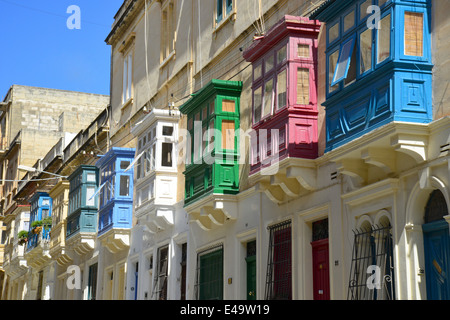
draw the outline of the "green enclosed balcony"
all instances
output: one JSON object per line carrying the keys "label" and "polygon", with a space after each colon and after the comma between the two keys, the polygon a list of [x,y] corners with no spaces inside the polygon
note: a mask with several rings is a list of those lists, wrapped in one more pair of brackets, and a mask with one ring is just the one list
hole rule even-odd
{"label": "green enclosed balcony", "polygon": [[195,94],[179,109],[182,113],[187,115],[187,125],[188,135],[186,142],[185,197],[185,206],[188,211],[200,224],[202,228],[210,229],[214,225],[222,225],[228,218],[235,218],[235,209],[226,209],[230,202],[234,205],[234,197],[239,191],[239,159],[240,141],[239,137],[240,121],[240,97],[242,89],[242,82],[235,81],[213,80]]}
{"label": "green enclosed balcony", "polygon": [[98,168],[94,166],[80,165],[69,177],[70,186],[69,191],[69,207],[67,219],[66,241],[77,253],[81,255],[86,253],[94,248],[95,238],[97,231],[97,220],[98,200],[95,194],[98,188],[98,181],[99,177]]}

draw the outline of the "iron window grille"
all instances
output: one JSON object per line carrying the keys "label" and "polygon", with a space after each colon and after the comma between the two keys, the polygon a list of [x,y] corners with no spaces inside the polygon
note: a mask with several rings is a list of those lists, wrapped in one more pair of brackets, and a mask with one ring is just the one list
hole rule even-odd
{"label": "iron window grille", "polygon": [[[392,226],[387,226],[373,226],[369,229],[359,230],[354,230],[354,238],[353,251],[347,300],[395,300],[394,266],[393,253]],[[375,274],[379,271],[379,275]],[[380,279],[378,284],[377,279]]]}
{"label": "iron window grille", "polygon": [[223,243],[204,250],[198,253],[197,258],[196,280],[195,287],[195,295],[198,300],[223,300]]}
{"label": "iron window grille", "polygon": [[158,262],[157,269],[155,275],[152,298],[156,296],[156,300],[167,300],[167,288],[168,266],[168,246],[158,249]]}
{"label": "iron window grille", "polygon": [[268,261],[266,278],[265,299],[268,300],[292,300],[292,268],[291,247],[292,243],[291,238],[291,221],[289,220],[284,222],[268,227],[270,234],[268,256]]}

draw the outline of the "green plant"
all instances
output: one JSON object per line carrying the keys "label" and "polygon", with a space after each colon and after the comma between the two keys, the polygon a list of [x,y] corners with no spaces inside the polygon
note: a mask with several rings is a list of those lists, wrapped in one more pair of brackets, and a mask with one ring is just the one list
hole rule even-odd
{"label": "green plant", "polygon": [[27,239],[28,237],[29,232],[24,230],[23,230],[19,232],[18,235],[18,239]]}
{"label": "green plant", "polygon": [[23,245],[27,242],[29,234],[29,232],[24,230],[23,230],[18,233],[18,239],[19,245]]}
{"label": "green plant", "polygon": [[42,225],[43,225],[45,229],[47,229],[51,228],[52,224],[52,218],[50,217],[46,217],[48,218],[44,218],[42,221]]}
{"label": "green plant", "polygon": [[37,221],[33,221],[31,224],[31,228],[34,229],[34,228],[42,226],[42,221],[40,220],[35,220]]}

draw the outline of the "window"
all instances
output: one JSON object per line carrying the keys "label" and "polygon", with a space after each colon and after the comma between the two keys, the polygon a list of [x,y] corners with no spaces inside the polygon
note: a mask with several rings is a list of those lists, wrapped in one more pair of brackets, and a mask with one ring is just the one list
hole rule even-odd
{"label": "window", "polygon": [[41,212],[42,216],[42,219],[44,219],[48,217],[49,217],[49,209],[42,209],[42,214]]}
{"label": "window", "polygon": [[157,300],[167,300],[167,287],[168,265],[168,247],[158,248],[158,264],[157,269],[155,275],[155,281],[153,293]]}
{"label": "window", "polygon": [[235,146],[235,124],[234,120],[223,120],[222,123],[222,148],[225,149],[230,150],[234,150]]}
{"label": "window", "polygon": [[89,182],[96,182],[96,174],[91,172],[88,172],[86,176],[86,181]]}
{"label": "window", "polygon": [[380,22],[380,28],[378,31],[378,37],[377,41],[378,45],[377,56],[377,63],[379,63],[387,59],[390,55],[390,41],[391,27],[390,14],[388,14],[388,15],[381,19]]}
{"label": "window", "polygon": [[346,79],[349,72],[351,59],[352,59],[352,55],[355,47],[355,38],[353,37],[343,44],[340,51],[339,57],[336,68],[334,72],[333,80],[331,84],[332,86],[345,79]]}
{"label": "window", "polygon": [[88,288],[88,300],[96,300],[97,277],[98,266],[97,262],[96,264],[91,265],[89,268]]}
{"label": "window", "polygon": [[362,74],[367,71],[371,69],[372,63],[372,30],[368,29],[366,30],[360,34],[360,74]]}
{"label": "window", "polygon": [[404,49],[405,55],[414,56],[423,56],[423,13],[413,12],[405,12],[405,19],[404,34],[405,32],[404,41]]}
{"label": "window", "polygon": [[173,127],[171,126],[163,126],[162,130],[162,134],[165,136],[172,136],[173,134]]}
{"label": "window", "polygon": [[260,122],[261,118],[262,100],[262,87],[260,87],[253,91],[254,114],[254,123],[256,123]]}
{"label": "window", "polygon": [[310,56],[310,45],[308,44],[303,44],[299,43],[297,49],[297,53],[298,57],[307,58],[311,57]]}
{"label": "window", "polygon": [[216,23],[218,23],[223,20],[227,17],[229,16],[233,9],[233,0],[217,0],[216,15]]}
{"label": "window", "polygon": [[329,91],[330,93],[338,89],[338,84],[332,85],[331,85],[333,81],[334,72],[336,68],[339,54],[339,52],[337,49],[336,51],[329,55],[329,62],[328,60],[329,68]]}
{"label": "window", "polygon": [[287,72],[285,68],[284,70],[279,73],[277,79],[277,109],[284,108],[287,104]]}
{"label": "window", "polygon": [[297,104],[306,105],[308,105],[310,101],[309,90],[309,69],[303,68],[298,68],[297,73]]}
{"label": "window", "polygon": [[[358,230],[354,230],[353,252],[348,290],[348,300],[395,300],[395,295],[393,253],[393,243],[390,223],[383,226],[373,226],[371,225],[363,226]],[[380,289],[369,289],[367,285],[367,281],[370,274],[367,273],[369,266],[376,266],[380,267],[380,280],[382,281]]]}
{"label": "window", "polygon": [[126,175],[120,175],[120,188],[119,195],[122,196],[129,196],[129,190],[130,180],[130,176]]}
{"label": "window", "polygon": [[122,170],[126,170],[130,164],[130,161],[120,161],[120,169]]}
{"label": "window", "polygon": [[223,247],[221,244],[220,246],[205,250],[198,254],[197,263],[196,283],[195,287],[196,291],[196,295],[199,300],[223,300]]}
{"label": "window", "polygon": [[172,0],[166,0],[163,5],[162,10],[161,17],[162,21],[161,32],[161,63],[163,62],[171,56],[175,49],[176,33],[176,25],[175,6],[175,2]]}
{"label": "window", "polygon": [[172,167],[173,163],[173,144],[171,143],[162,143],[162,149],[161,162],[161,166],[166,167]]}
{"label": "window", "polygon": [[328,28],[328,42],[330,43],[337,39],[339,37],[340,31],[339,32],[340,27],[340,23],[338,22]]}
{"label": "window", "polygon": [[155,169],[155,160],[156,148],[156,144],[153,144],[145,153],[144,155],[145,159],[145,165],[146,171],[147,173]]}
{"label": "window", "polygon": [[[283,63],[287,58],[287,46],[283,46],[279,51],[278,49],[277,56],[277,64]],[[309,58],[309,55],[308,56]]]}
{"label": "window", "polygon": [[180,292],[181,290],[180,300],[186,300],[186,290],[187,270],[187,243],[183,243],[181,247],[181,266],[180,287]]}
{"label": "window", "polygon": [[264,118],[269,115],[271,114],[272,110],[273,87],[273,79],[269,79],[265,84],[264,89],[264,96],[262,114],[262,118]]}
{"label": "window", "polygon": [[95,191],[95,187],[87,187],[86,190],[86,206],[94,206],[95,204],[95,196],[94,198]]}
{"label": "window", "polygon": [[270,238],[269,239],[269,254],[267,270],[265,296],[266,300],[288,300],[292,299],[292,283],[291,240],[291,220],[269,227]]}
{"label": "window", "polygon": [[123,77],[123,94],[122,103],[124,104],[128,102],[131,99],[132,95],[131,91],[132,85],[132,70],[133,64],[132,53],[128,53],[128,54],[124,56]]}
{"label": "window", "polygon": [[[288,66],[288,43],[284,44],[268,51],[265,57],[254,63],[253,92],[253,123],[256,124],[262,120],[269,117],[275,112],[287,106],[288,102]],[[303,58],[310,58],[309,49],[309,44],[304,44],[298,46],[298,54]]]}
{"label": "window", "polygon": [[368,14],[368,11],[367,13],[369,6],[373,5],[372,4],[372,0],[367,0],[362,3],[361,2],[360,9],[360,19],[364,19]]}
{"label": "window", "polygon": [[351,11],[351,12],[347,14],[344,18],[343,22],[344,26],[344,32],[345,32],[352,28],[355,24],[355,11]]}

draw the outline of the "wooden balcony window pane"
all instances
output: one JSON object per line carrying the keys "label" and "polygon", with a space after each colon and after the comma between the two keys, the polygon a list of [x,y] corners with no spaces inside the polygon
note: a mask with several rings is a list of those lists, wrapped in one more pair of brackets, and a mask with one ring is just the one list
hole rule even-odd
{"label": "wooden balcony window pane", "polygon": [[405,12],[405,37],[404,41],[405,47],[405,55],[414,56],[423,56],[423,13],[411,12]]}
{"label": "wooden balcony window pane", "polygon": [[372,5],[372,0],[366,0],[365,2],[361,4],[360,9],[360,19],[362,19],[366,17],[368,13],[367,14],[368,7]]}
{"label": "wooden balcony window pane", "polygon": [[390,15],[387,15],[387,16],[380,20],[380,29],[378,29],[378,44],[377,63],[379,63],[387,59],[390,55],[390,32],[391,26],[390,19]]}
{"label": "wooden balcony window pane", "polygon": [[277,63],[279,64],[286,60],[287,58],[287,48],[288,47],[284,46],[277,52]]}
{"label": "wooden balcony window pane", "polygon": [[277,87],[278,105],[278,109],[285,107],[287,103],[287,94],[286,96],[287,88],[287,72],[285,68],[284,70],[279,73],[277,79]]}
{"label": "wooden balcony window pane", "polygon": [[222,103],[222,111],[225,112],[230,112],[234,113],[235,111],[235,101],[233,100],[223,100]]}
{"label": "wooden balcony window pane", "polygon": [[345,32],[350,29],[350,28],[354,26],[355,22],[355,11],[352,11],[344,17],[344,32]]}
{"label": "wooden balcony window pane", "polygon": [[222,148],[228,150],[234,150],[235,146],[235,124],[234,120],[223,120],[222,123]]}
{"label": "wooden balcony window pane", "polygon": [[361,53],[360,60],[360,74],[362,74],[366,71],[370,69],[371,69],[372,61],[372,31],[371,29],[367,29],[367,30],[360,34],[360,55]]}
{"label": "wooden balcony window pane", "polygon": [[311,57],[310,56],[310,46],[307,44],[298,44],[297,53],[298,57],[307,58]]}
{"label": "wooden balcony window pane", "polygon": [[120,196],[128,196],[129,194],[129,190],[130,176],[125,175],[121,175],[120,178]]}
{"label": "wooden balcony window pane", "polygon": [[299,68],[297,71],[297,104],[305,105],[309,104],[309,69],[303,68]]}
{"label": "wooden balcony window pane", "polygon": [[332,92],[338,88],[338,84],[331,86],[332,80],[333,82],[334,73],[336,68],[339,55],[339,51],[337,49],[336,51],[332,53],[329,57],[329,82],[330,86],[329,88],[329,92]]}
{"label": "wooden balcony window pane", "polygon": [[254,92],[254,98],[253,96],[254,104],[254,123],[258,123],[261,119],[262,99],[262,87],[258,87]]}
{"label": "wooden balcony window pane", "polygon": [[172,167],[172,151],[173,147],[172,143],[162,143],[162,151],[161,166],[166,167]]}
{"label": "wooden balcony window pane", "polygon": [[328,30],[328,34],[329,42],[330,43],[339,37],[339,30],[340,26],[339,22],[329,28]]}
{"label": "wooden balcony window pane", "polygon": [[273,79],[269,79],[271,80],[266,81],[264,89],[264,105],[262,117],[263,118],[266,116],[271,114],[272,110],[273,90]]}

